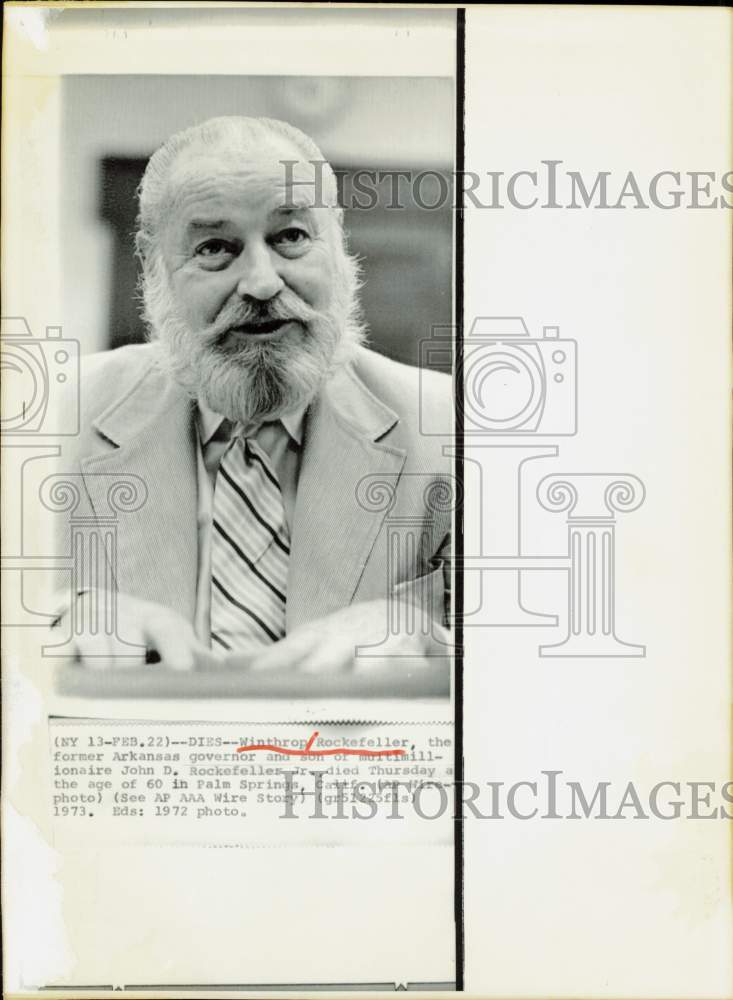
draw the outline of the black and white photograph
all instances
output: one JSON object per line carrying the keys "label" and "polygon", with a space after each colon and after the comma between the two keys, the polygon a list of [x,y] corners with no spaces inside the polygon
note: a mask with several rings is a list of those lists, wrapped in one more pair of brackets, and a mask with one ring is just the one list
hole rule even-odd
{"label": "black and white photograph", "polygon": [[[452,340],[444,334],[442,351],[429,351],[436,329],[450,333],[453,304],[452,208],[455,89],[449,77],[78,77],[65,79],[62,94],[62,164],[78,194],[63,204],[64,228],[73,246],[62,280],[74,326],[83,336],[79,377],[58,400],[62,414],[78,404],[79,433],[64,443],[56,477],[45,484],[43,500],[58,522],[58,555],[78,554],[55,627],[62,638],[57,649],[91,671],[62,670],[65,689],[135,693],[202,691],[236,691],[293,697],[319,693],[450,696],[451,523],[459,502],[453,442]],[[92,301],[79,302],[79,264],[88,260]],[[90,529],[95,515],[115,521],[114,542]],[[425,122],[419,134],[401,132],[407,116]]]}

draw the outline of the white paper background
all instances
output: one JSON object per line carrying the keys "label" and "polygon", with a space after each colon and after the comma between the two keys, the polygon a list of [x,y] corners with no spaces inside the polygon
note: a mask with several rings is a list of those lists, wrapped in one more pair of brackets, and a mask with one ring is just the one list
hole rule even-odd
{"label": "white paper background", "polygon": [[[535,338],[547,324],[579,342],[579,431],[575,438],[558,439],[560,457],[529,462],[525,510],[533,526],[530,550],[552,555],[564,541],[564,514],[535,513],[534,483],[549,472],[630,472],[641,478],[648,492],[642,508],[617,518],[617,622],[620,638],[648,645],[646,659],[539,659],[536,645],[562,639],[560,628],[466,630],[465,777],[471,781],[538,779],[542,769],[560,769],[592,790],[600,779],[648,788],[661,779],[726,781],[729,770],[730,469],[729,464],[730,210],[502,210],[467,209],[465,255],[466,331],[474,315],[523,316]],[[465,822],[466,990],[488,996],[714,997],[731,995],[730,821],[508,820]],[[591,178],[600,170],[612,171],[617,189],[630,169],[643,179],[663,170],[730,170],[730,16],[719,9],[532,7],[469,9],[466,16],[466,170],[541,170],[541,159],[555,159]],[[466,532],[482,516],[475,489],[466,498]],[[562,582],[555,583],[556,607],[531,606],[563,615]]]}
{"label": "white paper background", "polygon": [[[729,767],[729,437],[730,213],[725,211],[520,211],[466,211],[466,325],[474,315],[523,315],[534,336],[548,323],[579,344],[579,434],[560,442],[560,458],[535,463],[526,495],[545,471],[629,471],[644,480],[648,496],[639,511],[619,517],[617,621],[621,637],[648,645],[645,660],[540,660],[537,642],[558,640],[554,629],[467,630],[465,705],[465,778],[474,782],[532,780],[551,767],[592,787],[601,779],[647,787],[661,779],[725,781]],[[248,855],[235,875],[226,852],[209,852],[197,878],[185,851],[157,855],[142,864],[138,854],[77,853],[61,862],[37,835],[35,781],[46,739],[38,671],[10,656],[6,660],[5,789],[17,792],[22,814],[5,804],[5,927],[9,989],[78,974],[86,982],[128,981],[131,957],[138,976],[187,980],[240,978],[244,946],[248,981],[266,980],[276,960],[280,980],[301,975],[328,941],[332,979],[372,978],[375,971],[418,979],[443,978],[452,947],[452,857],[426,848],[387,864],[377,851],[355,864],[346,851],[330,851],[328,866],[312,866],[311,851]],[[466,989],[487,996],[723,997],[731,994],[729,823],[717,821],[468,821],[465,825]],[[730,19],[720,10],[516,7],[468,10],[466,20],[466,169],[477,171],[539,169],[541,159],[562,159],[568,170],[649,176],[663,169],[727,171],[730,165]],[[14,241],[3,257],[4,313],[26,314],[34,331],[62,320],[60,258],[64,247],[56,171],[60,116],[58,75],[65,72],[237,72],[280,72],[284,60],[293,74],[363,72],[451,74],[454,33],[442,23],[427,24],[419,42],[389,11],[379,29],[373,13],[366,14],[353,42],[337,24],[312,32],[304,12],[292,15],[289,35],[258,14],[245,38],[203,22],[173,46],[158,24],[125,33],[110,23],[92,45],[87,31],[53,31],[41,8],[12,11],[5,70],[9,75],[4,126],[4,222]],[[532,546],[552,554],[564,536],[563,516],[544,514],[530,525]],[[383,887],[392,863],[399,865],[401,907],[385,912]],[[469,530],[483,517],[476,489],[468,488],[465,514]],[[277,940],[268,927],[273,915],[286,922]],[[117,938],[104,920],[113,899]],[[73,886],[77,899],[68,910],[62,887]],[[249,911],[250,899],[267,899],[267,910]],[[424,895],[427,872],[440,900]],[[5,493],[6,518],[18,498]]]}

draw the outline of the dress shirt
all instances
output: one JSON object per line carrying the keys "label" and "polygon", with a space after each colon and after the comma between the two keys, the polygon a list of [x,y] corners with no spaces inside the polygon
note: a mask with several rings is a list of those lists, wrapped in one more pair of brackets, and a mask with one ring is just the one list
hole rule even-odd
{"label": "dress shirt", "polygon": [[[214,492],[219,465],[233,437],[242,431],[241,426],[214,412],[200,401],[196,413],[197,441],[197,511],[198,567],[195,620],[195,633],[205,645],[210,646],[211,571]],[[288,531],[292,528],[300,466],[305,406],[284,415],[280,420],[247,428],[244,436],[253,438],[268,456],[279,481]],[[249,513],[243,509],[243,517]]]}

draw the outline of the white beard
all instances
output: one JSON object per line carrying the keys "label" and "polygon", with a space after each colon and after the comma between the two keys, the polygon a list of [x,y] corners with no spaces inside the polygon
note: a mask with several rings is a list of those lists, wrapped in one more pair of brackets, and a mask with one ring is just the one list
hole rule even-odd
{"label": "white beard", "polygon": [[237,342],[235,347],[222,345],[228,329],[262,317],[261,312],[234,298],[222,309],[215,322],[202,330],[192,330],[177,313],[165,278],[161,275],[150,275],[144,286],[146,313],[153,337],[161,344],[163,363],[167,371],[191,396],[232,421],[248,425],[276,419],[302,406],[308,405],[335,370],[352,359],[363,338],[362,326],[352,319],[354,311],[337,304],[328,312],[315,311],[287,287],[265,307],[268,318],[297,320],[279,338],[267,341]]}

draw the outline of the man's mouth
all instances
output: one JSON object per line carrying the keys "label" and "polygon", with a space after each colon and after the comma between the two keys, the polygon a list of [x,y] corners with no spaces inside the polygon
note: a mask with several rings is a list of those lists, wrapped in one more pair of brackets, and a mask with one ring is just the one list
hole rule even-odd
{"label": "man's mouth", "polygon": [[247,341],[261,341],[278,340],[294,327],[298,327],[302,325],[298,320],[288,319],[263,319],[232,325],[217,338],[217,346],[224,350],[235,350]]}
{"label": "man's mouth", "polygon": [[290,322],[289,320],[273,319],[274,320],[259,321],[236,325],[230,328],[230,333],[252,336],[276,333]]}

